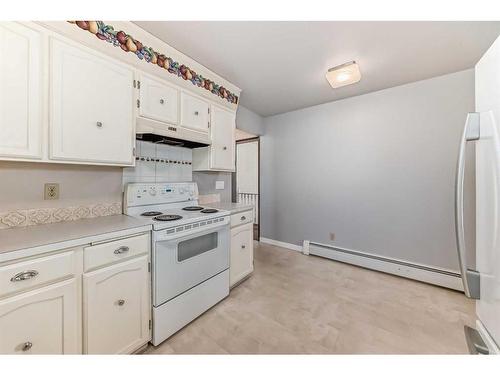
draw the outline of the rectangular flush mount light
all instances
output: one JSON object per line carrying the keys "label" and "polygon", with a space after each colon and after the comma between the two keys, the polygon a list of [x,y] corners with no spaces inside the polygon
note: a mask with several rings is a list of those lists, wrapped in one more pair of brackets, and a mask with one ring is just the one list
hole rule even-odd
{"label": "rectangular flush mount light", "polygon": [[358,64],[354,61],[353,61],[340,65],[339,65],[329,69],[326,74],[326,78],[331,86],[333,88],[337,88],[351,84],[356,83],[360,81],[361,77]]}

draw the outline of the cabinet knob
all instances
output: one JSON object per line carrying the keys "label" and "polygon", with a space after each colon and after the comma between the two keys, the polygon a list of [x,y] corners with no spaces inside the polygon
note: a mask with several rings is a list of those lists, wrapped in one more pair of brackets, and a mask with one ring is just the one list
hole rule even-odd
{"label": "cabinet knob", "polygon": [[96,123],[96,125],[97,127],[102,128],[103,127],[103,123],[99,121]]}
{"label": "cabinet knob", "polygon": [[244,249],[247,247],[244,245],[242,245],[241,248]]}
{"label": "cabinet knob", "polygon": [[18,273],[11,278],[10,281],[13,282],[17,282],[31,279],[35,277],[39,274],[38,271],[33,270],[30,270],[26,271]]}
{"label": "cabinet knob", "polygon": [[225,146],[224,145],[223,150],[227,150],[227,147]]}
{"label": "cabinet knob", "polygon": [[160,104],[164,104],[165,100],[164,102],[164,99],[160,99]]}
{"label": "cabinet knob", "polygon": [[31,349],[33,345],[32,342],[28,342],[30,341],[26,342],[22,345],[22,351],[27,351]]}
{"label": "cabinet knob", "polygon": [[194,115],[198,116],[200,114],[198,113],[200,112],[196,111],[195,110]]}
{"label": "cabinet knob", "polygon": [[242,221],[246,219],[246,217],[245,216],[241,216],[241,219]]}
{"label": "cabinet knob", "polygon": [[114,250],[114,254],[121,254],[129,251],[129,247],[127,246],[122,246],[118,248],[119,249]]}
{"label": "cabinet knob", "polygon": [[117,303],[119,306],[123,306],[125,304],[125,300],[121,299],[117,301]]}

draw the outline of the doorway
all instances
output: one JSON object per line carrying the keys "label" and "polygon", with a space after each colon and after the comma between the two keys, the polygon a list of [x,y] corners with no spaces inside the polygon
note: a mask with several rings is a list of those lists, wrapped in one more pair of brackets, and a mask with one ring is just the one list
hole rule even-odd
{"label": "doorway", "polygon": [[237,131],[236,152],[236,169],[232,176],[232,201],[252,205],[254,208],[253,234],[254,240],[259,240],[260,234],[260,138],[252,134],[241,131]]}

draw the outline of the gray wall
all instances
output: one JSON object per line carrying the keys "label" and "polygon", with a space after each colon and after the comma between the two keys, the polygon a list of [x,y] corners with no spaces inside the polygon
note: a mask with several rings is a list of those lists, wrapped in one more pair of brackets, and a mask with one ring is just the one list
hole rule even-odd
{"label": "gray wall", "polygon": [[[270,117],[265,119],[265,135],[261,139],[262,209],[261,213],[262,237],[300,245],[304,239],[448,269],[458,269],[454,231],[454,178],[458,145],[466,114],[474,109],[474,77],[473,69]],[[469,198],[473,202],[473,172],[469,155],[467,183]],[[473,215],[467,223],[467,233],[474,233]],[[469,205],[469,217],[473,212],[473,206]],[[331,231],[336,236],[334,241],[330,240]],[[469,235],[469,244],[475,243]]]}
{"label": "gray wall", "polygon": [[264,120],[261,116],[254,112],[240,105],[237,110],[236,123],[237,128],[250,133],[257,135],[264,135]]}

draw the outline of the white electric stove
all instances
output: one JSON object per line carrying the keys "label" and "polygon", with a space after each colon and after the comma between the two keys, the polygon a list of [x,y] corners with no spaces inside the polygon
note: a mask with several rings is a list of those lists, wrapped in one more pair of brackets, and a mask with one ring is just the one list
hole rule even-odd
{"label": "white electric stove", "polygon": [[158,345],[198,316],[224,298],[229,294],[230,212],[203,207],[198,204],[198,191],[196,183],[131,183],[126,186],[124,197],[124,213],[152,225],[152,265],[153,305],[153,344]]}

